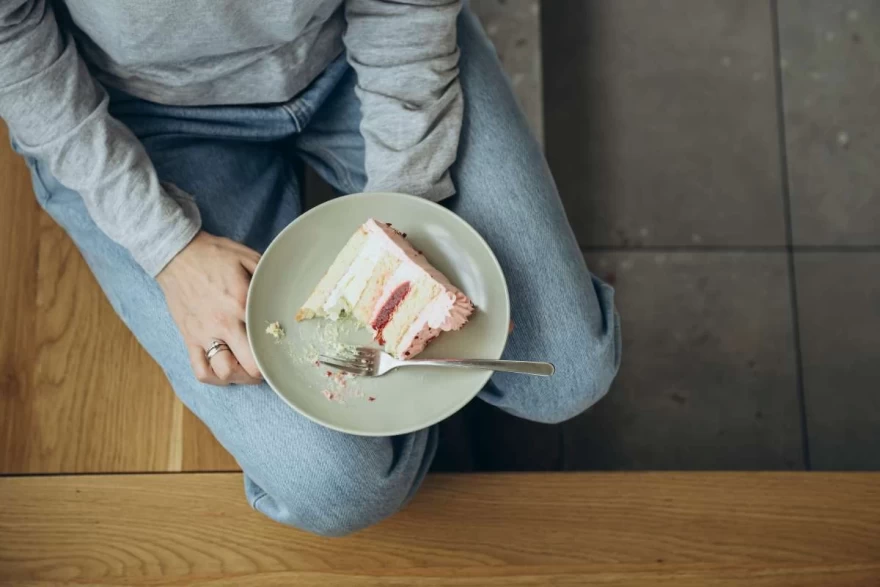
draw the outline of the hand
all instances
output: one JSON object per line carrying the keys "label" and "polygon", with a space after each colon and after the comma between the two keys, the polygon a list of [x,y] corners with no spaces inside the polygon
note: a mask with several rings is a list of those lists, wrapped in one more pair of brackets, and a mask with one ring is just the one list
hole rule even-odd
{"label": "hand", "polygon": [[[157,280],[164,293],[170,312],[186,343],[195,377],[201,382],[216,385],[260,383],[261,376],[250,349],[245,329],[245,307],[249,283],[260,257],[258,253],[243,245],[227,239],[201,232],[157,275]],[[205,353],[214,340],[225,342],[230,347],[217,353],[208,361]]]}

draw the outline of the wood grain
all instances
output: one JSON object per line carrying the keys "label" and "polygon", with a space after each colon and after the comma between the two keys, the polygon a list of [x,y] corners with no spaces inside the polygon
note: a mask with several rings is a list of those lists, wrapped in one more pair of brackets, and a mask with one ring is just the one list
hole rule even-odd
{"label": "wood grain", "polygon": [[862,585],[880,582],[880,474],[758,473],[714,473],[544,474],[431,475],[417,498],[405,511],[373,529],[342,539],[322,539],[266,521],[245,504],[239,474],[194,474],[0,479],[0,578],[8,584],[345,585],[573,585],[592,583],[616,585]]}
{"label": "wood grain", "polygon": [[240,468],[235,460],[219,443],[207,427],[193,414],[178,403],[183,411],[181,427],[182,460],[181,465],[181,471],[239,471]]}
{"label": "wood grain", "polygon": [[27,471],[80,472],[166,470],[169,434],[174,397],[161,371],[144,352],[115,314],[72,241],[49,217],[42,216],[40,234],[36,334],[38,350],[36,357]]}
{"label": "wood grain", "polygon": [[732,587],[737,586],[762,587],[877,587],[880,574],[880,566],[852,566],[843,568],[818,567],[757,569],[742,570],[722,568],[703,570],[641,570],[625,567],[618,570],[591,570],[534,568],[490,569],[486,572],[480,569],[431,569],[424,573],[408,573],[398,576],[387,574],[363,574],[356,572],[278,572],[207,578],[184,577],[155,580],[132,577],[116,577],[104,580],[69,581],[43,580],[7,582],[0,579],[0,585],[14,585],[18,587],[41,587],[69,585],[155,585],[189,587],[483,587],[577,587],[593,585],[639,587]]}
{"label": "wood grain", "polygon": [[0,306],[0,436],[0,473],[112,472],[237,469],[232,460],[199,421],[183,410],[159,368],[138,344],[113,311],[72,241],[39,207],[33,195],[28,171],[20,158],[10,150],[5,127],[0,128],[0,268],[3,302]]}
{"label": "wood grain", "polygon": [[6,126],[0,121],[0,424],[0,471],[14,470],[13,464],[23,462],[25,443],[20,440],[27,435],[27,421],[30,411],[29,395],[35,346],[36,292],[36,275],[40,210],[32,195],[28,173],[23,162],[11,151]]}

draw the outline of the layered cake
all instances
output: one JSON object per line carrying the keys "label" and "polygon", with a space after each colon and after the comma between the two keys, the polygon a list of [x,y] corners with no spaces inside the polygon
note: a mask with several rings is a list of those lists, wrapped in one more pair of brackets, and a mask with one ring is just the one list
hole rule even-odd
{"label": "layered cake", "polygon": [[459,330],[473,313],[473,303],[406,240],[406,235],[389,224],[370,219],[355,232],[296,315],[298,321],[319,317],[336,320],[345,315],[371,329],[374,337],[389,353],[398,358],[409,359],[421,352],[429,342],[443,331]]}

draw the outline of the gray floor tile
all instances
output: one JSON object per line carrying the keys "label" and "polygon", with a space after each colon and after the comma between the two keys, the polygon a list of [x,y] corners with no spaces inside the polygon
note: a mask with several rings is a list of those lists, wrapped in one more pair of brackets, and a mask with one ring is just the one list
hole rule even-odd
{"label": "gray floor tile", "polygon": [[880,469],[880,311],[880,252],[874,253],[807,253],[796,256],[796,270],[798,289],[799,320],[811,461],[814,469]]}
{"label": "gray floor tile", "polygon": [[473,446],[473,414],[475,407],[473,402],[462,410],[440,423],[438,448],[431,466],[431,471],[438,472],[471,472],[476,470],[476,465]]}
{"label": "gray floor tile", "polygon": [[657,253],[645,251],[588,255],[591,270],[616,286],[624,340],[622,369],[610,393],[587,413],[564,425],[565,467],[573,469],[797,469],[803,467],[799,401],[796,386],[796,365],[787,266],[785,254],[742,253]]}
{"label": "gray floor tile", "polygon": [[771,10],[766,0],[596,0],[556,0],[542,3],[547,154],[575,229],[583,245],[777,245],[785,242],[775,95]]}
{"label": "gray floor tile", "polygon": [[512,416],[476,398],[461,411],[441,423],[439,447],[431,469],[438,472],[507,471],[556,471],[562,469],[562,427],[558,425],[548,425],[536,423]]}
{"label": "gray floor tile", "polygon": [[880,106],[880,3],[875,0],[850,0],[844,3],[824,0],[780,0],[778,4],[787,146],[794,244],[880,245]]}
{"label": "gray floor tile", "polygon": [[472,439],[472,449],[477,469],[481,471],[556,471],[561,469],[563,464],[562,441],[563,426],[542,424],[512,416],[480,400],[475,400],[473,406],[473,420],[469,423]]}

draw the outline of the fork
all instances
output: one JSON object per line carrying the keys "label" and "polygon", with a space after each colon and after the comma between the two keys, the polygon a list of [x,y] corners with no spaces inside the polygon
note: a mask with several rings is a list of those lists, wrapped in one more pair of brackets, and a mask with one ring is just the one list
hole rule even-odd
{"label": "fork", "polygon": [[551,376],[555,371],[553,364],[546,362],[477,359],[440,359],[418,360],[400,360],[378,349],[367,347],[354,347],[338,356],[319,355],[318,360],[324,365],[359,376],[378,377],[401,367],[425,367],[474,368],[542,376]]}

